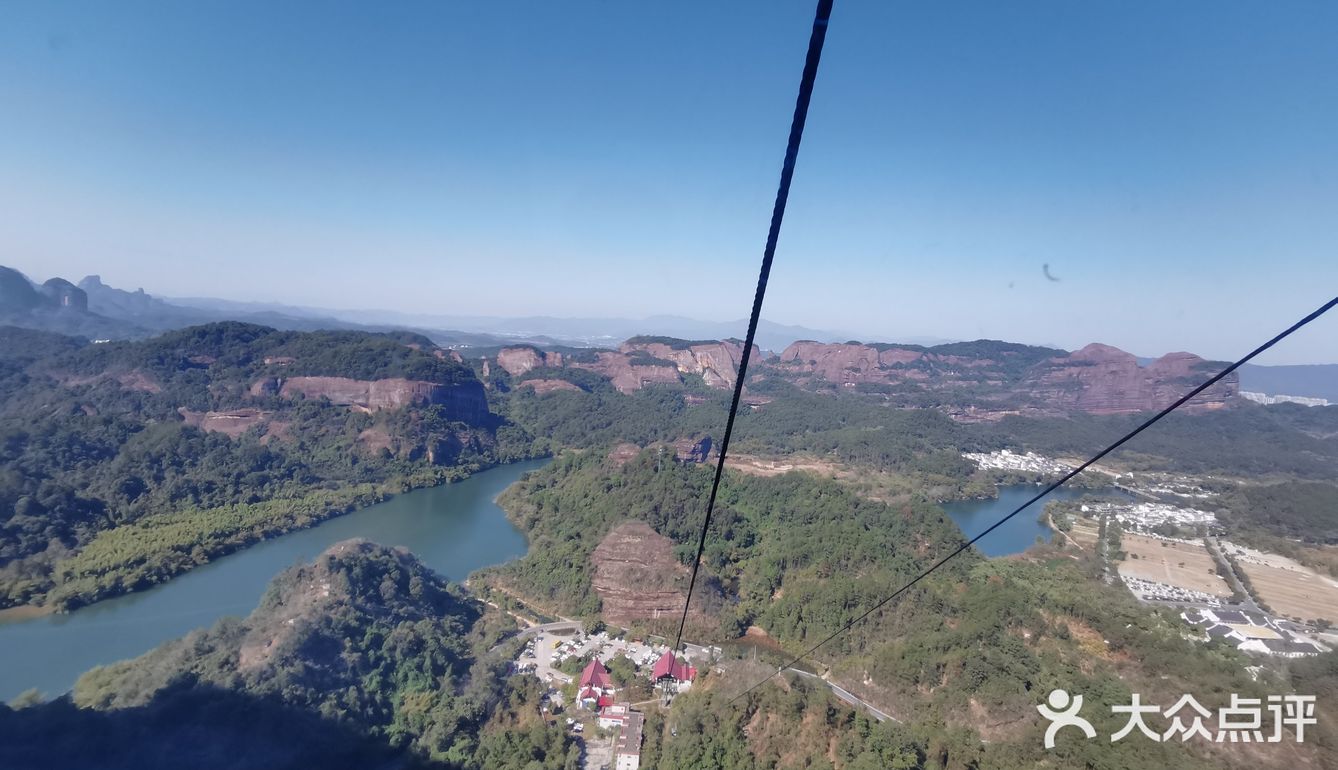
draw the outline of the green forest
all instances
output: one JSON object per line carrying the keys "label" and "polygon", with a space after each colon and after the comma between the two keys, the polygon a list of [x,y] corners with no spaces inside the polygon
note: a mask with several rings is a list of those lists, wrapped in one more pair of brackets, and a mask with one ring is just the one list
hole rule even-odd
{"label": "green forest", "polygon": [[[251,617],[230,619],[167,644],[137,659],[93,670],[82,677],[71,696],[14,710],[0,706],[0,767],[96,766],[111,768],[305,768],[319,765],[490,770],[576,770],[580,751],[563,731],[538,719],[539,684],[530,678],[508,676],[508,664],[515,645],[498,645],[512,626],[405,553],[357,540],[335,545],[313,564],[294,568],[276,578]],[[316,582],[329,586],[328,597],[313,593]]]}
{"label": "green forest", "polygon": [[[1029,767],[1046,760],[1033,705],[1056,686],[1081,691],[1100,703],[1127,703],[1133,691],[1172,703],[1184,691],[1221,705],[1231,692],[1261,695],[1287,682],[1287,666],[1274,666],[1257,681],[1245,673],[1246,658],[1229,646],[1190,641],[1174,611],[1140,605],[1125,589],[1099,581],[1100,565],[1092,556],[1050,545],[1023,559],[987,560],[968,552],[827,646],[807,663],[892,711],[905,726],[866,726],[858,739],[848,734],[856,719],[824,695],[804,692],[803,682],[759,689],[746,703],[726,705],[719,696],[768,671],[741,661],[710,689],[677,700],[669,721],[701,719],[731,729],[685,732],[664,742],[660,767],[690,767],[707,757],[725,767],[797,767],[792,750],[823,767],[827,738],[843,742],[838,767]],[[695,623],[693,639],[730,642],[752,624],[765,629],[778,652],[762,652],[763,662],[775,663],[834,632],[961,541],[955,527],[929,502],[892,506],[859,498],[838,482],[793,472],[772,479],[726,474],[703,563],[712,595],[695,600],[712,611],[712,623]],[[590,584],[591,552],[604,534],[623,519],[642,519],[680,545],[679,558],[688,562],[710,472],[651,449],[619,466],[598,450],[567,452],[508,492],[502,501],[533,542],[529,556],[480,576],[541,605],[583,617],[599,611],[599,598]],[[1058,754],[1065,762],[1132,768],[1220,766],[1220,762],[1177,746],[1133,742],[1113,747],[1074,742]],[[833,723],[806,749],[790,743],[813,726],[810,711]],[[1095,721],[1101,729],[1118,730],[1107,713]],[[749,651],[726,644],[733,653],[745,658]]]}
{"label": "green forest", "polygon": [[[86,344],[56,335],[12,328],[0,329],[0,607],[36,602],[63,608],[147,586],[261,538],[315,522],[409,488],[446,482],[488,465],[535,455],[530,437],[494,415],[468,423],[438,403],[369,413],[326,401],[250,393],[258,378],[299,373],[355,378],[416,378],[483,391],[469,367],[433,353],[431,342],[416,335],[345,332],[281,332],[252,324],[220,323],[173,332],[146,341]],[[189,426],[181,413],[243,408],[262,416],[257,425],[234,437]]]}
{"label": "green forest", "polygon": [[[960,453],[1008,449],[1058,457],[1080,457],[1094,454],[1137,426],[1147,415],[1071,415],[1065,418],[1007,417],[996,423],[962,424],[935,409],[901,409],[860,393],[814,393],[770,375],[749,386],[750,393],[772,399],[758,408],[741,411],[730,452],[776,458],[801,455],[841,464],[855,471],[855,482],[873,480],[863,472],[881,474],[883,491],[941,501],[991,496],[995,484],[1009,481],[1007,474],[978,472]],[[1327,514],[1338,491],[1338,410],[1284,405],[1266,408],[1246,403],[1228,409],[1198,414],[1173,414],[1108,458],[1123,468],[1211,476],[1210,485],[1225,497],[1216,503],[1219,515],[1241,530],[1322,543],[1338,542]],[[689,381],[683,386],[651,386],[630,394],[619,393],[588,371],[561,369],[526,377],[578,372],[584,392],[558,392],[541,395],[525,388],[497,396],[495,407],[551,452],[563,448],[600,448],[622,441],[644,446],[692,435],[719,435],[728,409],[729,393]],[[1091,485],[1109,480],[1097,475],[1072,482]]]}
{"label": "green forest", "polygon": [[[754,623],[781,630],[796,642],[829,633],[851,619],[855,611],[960,543],[960,532],[934,505],[910,502],[895,506],[864,499],[839,483],[797,473],[767,478],[729,474],[721,490],[702,563],[712,590],[731,598],[718,620],[734,633]],[[532,542],[528,556],[487,573],[546,607],[581,616],[597,612],[600,603],[590,584],[590,555],[600,539],[616,524],[629,518],[643,520],[678,544],[680,561],[690,563],[712,473],[707,466],[680,463],[652,449],[618,467],[600,451],[567,452],[507,491],[501,501]],[[964,570],[967,559],[952,566]]]}
{"label": "green forest", "polygon": [[[721,431],[730,395],[693,377],[623,395],[593,371],[543,367],[514,378],[495,368],[485,384],[478,361],[461,364],[417,334],[292,333],[230,322],[188,329],[145,341],[94,345],[42,332],[0,329],[0,607],[33,602],[64,609],[154,585],[225,553],[420,486],[449,482],[494,463],[550,454],[556,459],[506,492],[501,502],[531,542],[528,556],[473,576],[483,595],[515,595],[543,611],[591,620],[602,610],[591,554],[619,523],[639,519],[668,539],[683,575],[691,563],[713,467],[676,460],[672,443]],[[1267,665],[1252,679],[1234,648],[1189,640],[1172,611],[1150,608],[1100,580],[1101,566],[1087,553],[1046,545],[1014,559],[987,560],[970,550],[803,663],[887,708],[901,723],[873,723],[806,679],[788,674],[734,702],[733,696],[792,654],[838,630],[962,542],[938,502],[992,494],[995,483],[1031,479],[978,469],[961,454],[1005,448],[1065,457],[1090,453],[1136,425],[1141,416],[1021,418],[969,425],[877,392],[813,392],[774,372],[748,384],[752,404],[739,415],[730,455],[820,460],[825,470],[765,476],[726,472],[706,548],[690,636],[724,644],[728,664],[664,712],[649,709],[643,768],[1019,768],[1040,765],[1125,768],[1241,766],[1242,758],[1138,741],[1112,746],[1078,740],[1044,753],[1034,706],[1054,686],[1083,692],[1101,703],[1127,702],[1132,691],[1165,703],[1188,691],[1216,707],[1232,692],[1257,696],[1294,687],[1334,691],[1334,657]],[[223,621],[135,660],[89,672],[70,697],[0,711],[0,731],[34,738],[2,742],[0,766],[101,763],[108,767],[165,767],[170,756],[196,767],[302,767],[346,758],[362,767],[564,769],[580,764],[576,742],[537,711],[543,688],[531,678],[507,676],[513,627],[400,552],[361,546],[281,575],[251,618]],[[1295,547],[1338,540],[1327,513],[1338,503],[1338,446],[1331,410],[1242,406],[1204,414],[1174,415],[1112,458],[1121,468],[1209,475],[1215,512],[1237,533]],[[258,380],[299,375],[421,379],[478,392],[490,409],[482,419],[464,420],[439,403],[372,412],[252,387]],[[234,436],[192,428],[182,414],[238,409],[264,415],[253,428]],[[990,347],[1003,368],[1020,370],[1046,350]],[[540,394],[517,385],[527,379],[565,379],[581,389]],[[324,605],[307,590],[318,579],[334,584],[334,600]],[[671,632],[677,618],[646,621],[638,632]],[[1335,748],[1331,721],[1309,740]],[[760,645],[736,643],[749,629],[766,631]],[[159,757],[134,756],[147,741],[163,748]],[[220,749],[251,735],[246,753]],[[54,735],[78,734],[52,755]]]}

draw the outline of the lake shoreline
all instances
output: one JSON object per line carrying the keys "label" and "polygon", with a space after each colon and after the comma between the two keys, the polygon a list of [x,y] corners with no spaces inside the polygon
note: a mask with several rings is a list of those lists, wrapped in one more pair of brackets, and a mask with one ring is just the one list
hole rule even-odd
{"label": "lake shoreline", "polygon": [[0,625],[10,622],[19,622],[56,613],[56,609],[47,605],[40,605],[26,604],[0,609]]}
{"label": "lake shoreline", "polygon": [[[1054,501],[1080,499],[1087,496],[1100,497],[1129,497],[1128,493],[1115,486],[1097,488],[1064,485],[1054,490],[1012,518],[976,544],[975,549],[988,558],[1001,558],[1017,556],[1035,545],[1038,538],[1044,543],[1052,542],[1055,531],[1045,519],[1045,506]],[[1045,486],[1044,482],[996,484],[996,496],[990,499],[961,501],[939,504],[944,512],[962,531],[965,538],[969,540],[1013,511],[1020,505],[1036,495]]]}
{"label": "lake shoreline", "polygon": [[147,590],[129,593],[64,613],[28,606],[7,613],[9,621],[0,626],[0,701],[32,688],[53,696],[68,691],[80,676],[94,667],[136,657],[196,629],[210,627],[222,617],[244,617],[258,605],[273,577],[295,566],[310,563],[333,544],[354,538],[409,549],[427,566],[453,582],[461,582],[477,570],[524,556],[530,544],[494,501],[503,490],[526,473],[543,466],[547,457],[497,465],[452,483],[414,489],[377,504],[260,542],[192,569]]}
{"label": "lake shoreline", "polygon": [[[250,537],[245,533],[220,540],[211,547],[196,543],[205,550],[206,560],[193,563],[176,563],[155,581],[129,584],[118,582],[103,586],[95,593],[75,593],[64,596],[56,603],[29,604],[0,608],[0,626],[50,614],[63,614],[94,606],[106,601],[154,589],[210,563],[279,537],[316,527],[327,522],[386,502],[400,495],[420,490],[456,484],[484,472],[511,464],[507,462],[453,467],[451,471],[461,471],[461,475],[436,480],[435,483],[414,484],[411,476],[377,482],[375,492],[367,500],[355,499],[344,505],[335,506],[297,525],[279,521],[258,536]],[[513,462],[550,459],[549,455],[517,459]],[[56,584],[43,595],[43,601],[60,586]]]}

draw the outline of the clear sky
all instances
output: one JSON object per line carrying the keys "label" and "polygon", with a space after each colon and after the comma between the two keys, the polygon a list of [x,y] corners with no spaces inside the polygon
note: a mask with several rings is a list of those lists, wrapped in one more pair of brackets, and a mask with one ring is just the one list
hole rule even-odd
{"label": "clear sky", "polygon": [[[422,313],[638,317],[667,312],[720,321],[747,315],[812,16],[812,2],[309,2],[7,2],[0,14],[0,261],[39,279],[100,273],[109,284],[170,296],[207,296],[342,308],[388,308]],[[1099,340],[1146,356],[1187,349],[1216,359],[1238,355],[1338,292],[1338,2],[1050,2],[838,0],[766,306],[773,321],[854,330],[871,339],[988,337],[1072,347]],[[1269,363],[1338,362],[1338,316],[1289,342]]]}

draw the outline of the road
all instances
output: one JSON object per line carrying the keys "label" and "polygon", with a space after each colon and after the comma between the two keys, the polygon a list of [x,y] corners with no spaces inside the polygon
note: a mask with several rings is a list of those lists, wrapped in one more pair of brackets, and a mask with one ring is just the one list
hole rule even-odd
{"label": "road", "polygon": [[1085,549],[1065,531],[1062,530],[1057,527],[1052,513],[1047,510],[1047,519],[1049,527],[1052,531],[1058,533],[1073,546],[1080,551]]}
{"label": "road", "polygon": [[583,625],[578,621],[559,621],[553,623],[530,626],[522,630],[515,636],[506,638],[490,649],[489,653],[494,652],[506,644],[516,639],[524,639],[537,634],[543,634],[549,632],[579,631]]}
{"label": "road", "polygon": [[812,673],[789,667],[788,671],[809,679],[818,681],[827,686],[837,698],[849,704],[865,710],[878,721],[891,721],[901,723],[898,719],[880,710],[846,690],[822,677]]}
{"label": "road", "polygon": [[1107,527],[1109,526],[1110,514],[1107,513],[1102,515],[1101,521],[1104,525],[1099,530],[1099,535],[1096,549],[1099,555],[1101,561],[1103,573],[1103,580],[1108,584],[1114,584],[1115,580],[1113,575],[1109,557],[1109,553],[1107,531]]}
{"label": "road", "polygon": [[1257,604],[1251,594],[1247,591],[1237,575],[1234,567],[1230,561],[1226,559],[1216,537],[1205,537],[1204,540],[1213,555],[1215,560],[1227,566],[1227,573],[1225,577],[1233,590],[1240,596],[1246,597],[1242,603],[1243,608],[1257,613],[1266,614]]}

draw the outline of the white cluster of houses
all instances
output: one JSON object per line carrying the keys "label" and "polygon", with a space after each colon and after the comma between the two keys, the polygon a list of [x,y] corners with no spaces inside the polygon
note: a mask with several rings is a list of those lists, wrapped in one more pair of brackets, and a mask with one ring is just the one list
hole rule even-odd
{"label": "white cluster of houses", "polygon": [[1271,395],[1259,392],[1240,391],[1239,395],[1243,398],[1264,405],[1273,405],[1283,403],[1291,403],[1311,407],[1318,407],[1329,406],[1330,402],[1325,398],[1284,395]]}
{"label": "white cluster of houses", "polygon": [[1197,499],[1206,499],[1218,496],[1218,493],[1205,489],[1201,484],[1201,479],[1187,475],[1150,471],[1129,471],[1122,474],[1112,474],[1124,485],[1148,494],[1162,496],[1173,496]]}
{"label": "white cluster of houses", "polygon": [[1138,530],[1147,530],[1161,524],[1170,524],[1196,531],[1201,527],[1213,532],[1218,526],[1217,518],[1214,513],[1197,509],[1179,507],[1163,503],[1149,502],[1140,502],[1124,505],[1114,504],[1112,513],[1125,529]]}
{"label": "white cluster of houses", "polygon": [[1328,650],[1317,643],[1298,637],[1287,627],[1291,625],[1286,621],[1279,621],[1259,613],[1237,610],[1207,609],[1193,609],[1181,613],[1181,617],[1188,623],[1204,632],[1204,641],[1219,639],[1235,645],[1241,651],[1293,658],[1322,654]]}
{"label": "white cluster of houses", "polygon": [[1170,524],[1192,532],[1205,531],[1211,533],[1221,530],[1216,515],[1212,512],[1155,502],[1092,501],[1081,506],[1083,514],[1098,516],[1108,514],[1114,517],[1125,530],[1173,541],[1196,545],[1203,544],[1197,539],[1183,539],[1163,536],[1151,531],[1161,525]]}
{"label": "white cluster of houses", "polygon": [[963,453],[963,457],[974,462],[982,469],[998,469],[1052,475],[1060,475],[1072,470],[1072,466],[1031,452],[1020,455],[1005,449],[988,453]]}

